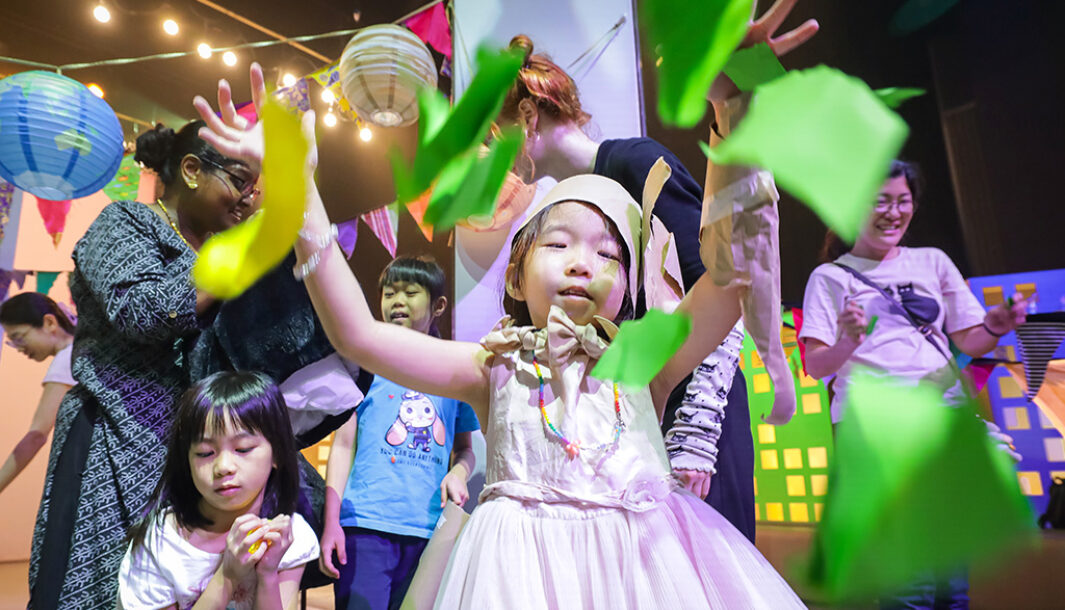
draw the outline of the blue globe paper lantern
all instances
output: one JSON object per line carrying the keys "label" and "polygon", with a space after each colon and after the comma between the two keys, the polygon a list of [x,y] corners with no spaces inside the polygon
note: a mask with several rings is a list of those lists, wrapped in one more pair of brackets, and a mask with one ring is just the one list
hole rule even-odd
{"label": "blue globe paper lantern", "polygon": [[0,80],[0,177],[41,199],[64,200],[87,196],[103,188],[115,175],[123,155],[123,134],[115,113],[105,101],[93,95],[83,84],[61,75],[42,71],[26,71]]}

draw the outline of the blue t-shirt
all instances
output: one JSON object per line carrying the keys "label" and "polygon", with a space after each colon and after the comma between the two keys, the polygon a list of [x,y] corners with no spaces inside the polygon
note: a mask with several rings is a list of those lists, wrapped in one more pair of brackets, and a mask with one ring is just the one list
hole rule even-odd
{"label": "blue t-shirt", "polygon": [[340,524],[347,527],[354,526],[397,534],[429,538],[440,515],[440,482],[447,473],[455,433],[479,430],[477,417],[470,406],[460,401],[415,392],[377,375],[366,397],[356,410],[358,421],[356,451],[340,510]]}

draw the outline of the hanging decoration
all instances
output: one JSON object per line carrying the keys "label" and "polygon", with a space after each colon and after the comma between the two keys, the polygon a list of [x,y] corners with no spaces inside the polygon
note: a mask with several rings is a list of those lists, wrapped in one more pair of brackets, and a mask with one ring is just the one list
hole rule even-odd
{"label": "hanging decoration", "polygon": [[300,78],[292,86],[280,88],[273,93],[274,98],[285,108],[291,110],[297,110],[301,113],[307,112],[311,108],[307,78]]}
{"label": "hanging decoration", "polygon": [[55,282],[60,272],[35,271],[36,279],[36,292],[46,295],[48,294]]}
{"label": "hanging decoration", "polygon": [[382,127],[393,127],[410,125],[418,119],[417,91],[422,88],[436,89],[437,85],[436,67],[431,54],[417,35],[400,26],[386,24],[367,27],[356,34],[345,47],[340,62],[340,79],[345,98],[360,117]]}
{"label": "hanging decoration", "polygon": [[1,179],[0,180],[0,242],[4,237],[4,228],[10,218],[10,214],[12,202],[15,190],[15,186]]}
{"label": "hanging decoration", "polygon": [[51,200],[76,199],[96,192],[111,180],[119,166],[123,153],[123,134],[115,113],[104,100],[96,97],[82,84],[64,76],[42,71],[26,71],[0,80],[0,177],[40,198]]}
{"label": "hanging decoration", "polygon": [[444,2],[439,2],[407,19],[402,23],[423,41],[445,56],[449,61],[452,57],[452,41],[450,25],[447,18]]}
{"label": "hanging decoration", "polygon": [[398,244],[398,211],[395,203],[371,211],[362,215],[361,217],[388,252],[392,258],[395,258]]}
{"label": "hanging decoration", "polygon": [[141,167],[135,162],[132,154],[128,154],[122,158],[118,171],[114,177],[103,189],[104,193],[113,201],[136,201],[140,180]]}
{"label": "hanging decoration", "polygon": [[38,210],[44,222],[45,228],[48,233],[52,238],[54,246],[58,247],[60,241],[66,224],[66,219],[71,207],[71,203],[70,199],[57,201],[44,199],[37,197],[37,204]]}

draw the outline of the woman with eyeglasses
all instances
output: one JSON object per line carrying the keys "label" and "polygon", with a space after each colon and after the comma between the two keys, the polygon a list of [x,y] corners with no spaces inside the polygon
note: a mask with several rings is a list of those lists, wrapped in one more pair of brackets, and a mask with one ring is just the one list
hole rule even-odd
{"label": "woman with eyeglasses", "polygon": [[[949,257],[936,247],[913,248],[900,245],[920,202],[919,177],[915,165],[894,160],[865,227],[851,248],[829,231],[822,254],[823,264],[816,268],[806,285],[800,338],[806,345],[805,369],[810,376],[820,379],[834,375],[831,413],[833,425],[841,420],[848,385],[857,369],[888,376],[901,383],[931,382],[943,390],[943,405],[956,405],[965,400],[963,384],[951,362],[948,339],[967,356],[978,357],[995,348],[999,339],[1025,321],[1027,302],[1017,293],[1011,302],[984,310]],[[881,608],[968,607],[968,582],[964,569],[949,572],[923,574],[905,590],[880,599]],[[989,422],[989,432],[1005,450],[1010,440]]]}
{"label": "woman with eyeglasses", "polygon": [[7,344],[38,363],[53,358],[42,381],[43,389],[29,429],[0,468],[0,493],[26,468],[43,446],[54,425],[59,404],[69,389],[77,383],[71,375],[71,353],[75,329],[74,322],[46,295],[34,292],[16,294],[0,304],[0,321]]}
{"label": "woman with eyeglasses", "polygon": [[193,121],[176,132],[161,125],[137,138],[136,161],[156,172],[163,194],[152,204],[118,200],[104,208],[74,249],[70,289],[80,317],[73,358],[73,374],[78,384],[65,397],[59,409],[44,491],[35,529],[30,568],[31,608],[113,608],[127,528],[140,516],[161,473],[176,400],[190,383],[186,351],[209,320],[214,298],[193,286],[189,276],[199,250],[211,234],[233,227],[254,212],[259,168],[224,156],[199,137],[202,121]]}

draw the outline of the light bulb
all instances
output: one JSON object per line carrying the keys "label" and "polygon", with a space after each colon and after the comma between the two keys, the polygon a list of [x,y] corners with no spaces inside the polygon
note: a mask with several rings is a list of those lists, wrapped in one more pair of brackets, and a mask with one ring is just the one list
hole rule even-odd
{"label": "light bulb", "polygon": [[99,98],[103,99],[105,94],[102,88],[98,84],[94,83],[90,83],[86,85],[92,94]]}
{"label": "light bulb", "polygon": [[322,90],[321,97],[322,101],[327,104],[331,104],[335,102],[336,98],[334,94],[331,89],[326,88]]}
{"label": "light bulb", "polygon": [[295,76],[290,73],[285,73],[282,77],[282,83],[283,87],[290,87],[296,84],[297,80]]}
{"label": "light bulb", "polygon": [[213,52],[211,47],[206,43],[200,43],[197,47],[197,51],[200,56],[205,59],[209,59],[212,55]]}
{"label": "light bulb", "polygon": [[169,35],[174,36],[179,33],[179,26],[177,22],[172,19],[166,19],[163,23],[163,28],[165,32]]}
{"label": "light bulb", "polygon": [[328,111],[323,117],[323,123],[328,127],[334,127],[337,123],[337,117],[332,111]]}
{"label": "light bulb", "polygon": [[369,142],[372,138],[372,132],[369,127],[363,126],[359,131],[359,136],[361,140],[365,142]]}
{"label": "light bulb", "polygon": [[110,21],[111,17],[110,11],[102,4],[99,4],[94,7],[93,11],[93,15],[96,20],[102,23],[106,23]]}
{"label": "light bulb", "polygon": [[235,53],[231,51],[226,51],[222,57],[223,63],[228,66],[232,66],[236,65],[237,61],[237,57]]}

